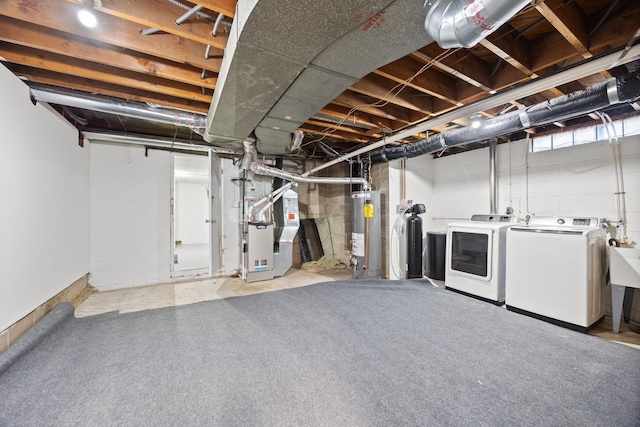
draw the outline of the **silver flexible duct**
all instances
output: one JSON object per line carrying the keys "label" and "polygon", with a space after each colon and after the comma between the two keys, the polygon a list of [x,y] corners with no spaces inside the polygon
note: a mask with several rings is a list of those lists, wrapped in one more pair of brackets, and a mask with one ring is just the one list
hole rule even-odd
{"label": "silver flexible duct", "polygon": [[527,5],[531,0],[449,0],[431,1],[427,0],[424,7],[427,12],[425,20],[425,29],[428,35],[433,38],[443,49],[463,47],[469,48],[474,46],[480,41],[496,30]]}
{"label": "silver flexible duct", "polygon": [[[264,165],[259,162],[255,142],[251,141],[244,141],[245,157],[250,155],[251,161],[249,169],[253,172],[259,175],[271,176],[292,182],[331,184],[349,184],[362,185],[368,188],[368,180],[358,177],[351,178],[351,177],[338,178],[328,177],[310,177],[287,172],[279,169]],[[243,158],[243,167],[246,163],[245,158]]]}
{"label": "silver flexible duct", "polygon": [[[247,217],[256,222],[267,222],[266,212],[272,204],[280,198],[291,187],[293,182],[315,183],[328,184],[351,184],[362,185],[365,189],[369,189],[369,184],[366,179],[358,177],[354,178],[308,177],[309,171],[304,175],[300,175],[288,172],[261,164],[258,160],[258,154],[256,148],[255,141],[251,140],[245,140],[244,145],[245,155],[242,161],[242,168],[246,170],[247,168],[258,175],[273,176],[290,182],[272,193],[255,202],[248,207]],[[263,207],[258,209],[261,205]]]}
{"label": "silver flexible duct", "polygon": [[81,92],[61,89],[30,83],[30,92],[32,101],[43,102],[119,115],[191,128],[198,133],[202,132],[206,125],[206,115],[197,113],[190,113],[182,111],[152,108],[135,103],[116,99],[96,96]]}

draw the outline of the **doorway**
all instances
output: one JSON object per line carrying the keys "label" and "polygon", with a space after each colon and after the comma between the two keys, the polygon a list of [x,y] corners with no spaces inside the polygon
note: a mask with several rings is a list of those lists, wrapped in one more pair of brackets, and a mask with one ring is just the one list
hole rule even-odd
{"label": "doorway", "polygon": [[210,248],[209,203],[210,170],[208,157],[193,155],[174,155],[174,162],[172,200],[172,244],[173,250],[172,277],[189,276],[209,273],[210,265]]}

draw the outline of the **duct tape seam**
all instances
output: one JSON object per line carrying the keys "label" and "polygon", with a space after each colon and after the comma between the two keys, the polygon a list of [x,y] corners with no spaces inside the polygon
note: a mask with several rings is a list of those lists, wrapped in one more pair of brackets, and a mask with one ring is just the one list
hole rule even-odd
{"label": "duct tape seam", "polygon": [[606,84],[607,92],[607,96],[610,103],[612,105],[619,103],[620,101],[618,94],[617,85],[617,80],[614,78],[609,78]]}
{"label": "duct tape seam", "polygon": [[520,106],[518,110],[520,121],[524,129],[529,128],[531,125],[528,115],[524,106]]}

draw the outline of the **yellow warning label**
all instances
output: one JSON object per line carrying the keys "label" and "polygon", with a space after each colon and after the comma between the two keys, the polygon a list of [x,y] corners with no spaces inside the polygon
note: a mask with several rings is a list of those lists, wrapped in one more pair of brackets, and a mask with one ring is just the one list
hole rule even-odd
{"label": "yellow warning label", "polygon": [[364,205],[364,217],[367,218],[373,218],[374,216],[374,205],[370,203]]}

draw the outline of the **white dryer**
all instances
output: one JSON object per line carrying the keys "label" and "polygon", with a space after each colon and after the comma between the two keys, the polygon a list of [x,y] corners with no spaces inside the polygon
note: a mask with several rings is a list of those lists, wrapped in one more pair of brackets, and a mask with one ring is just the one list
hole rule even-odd
{"label": "white dryer", "polygon": [[505,271],[506,233],[507,229],[519,223],[516,215],[480,214],[471,216],[471,220],[449,223],[447,227],[446,250],[445,287],[450,290],[490,302],[499,305],[505,302]]}
{"label": "white dryer", "polygon": [[606,235],[597,218],[581,217],[533,217],[528,225],[511,227],[507,233],[506,304],[508,310],[523,314],[583,332],[604,317],[606,277]]}

